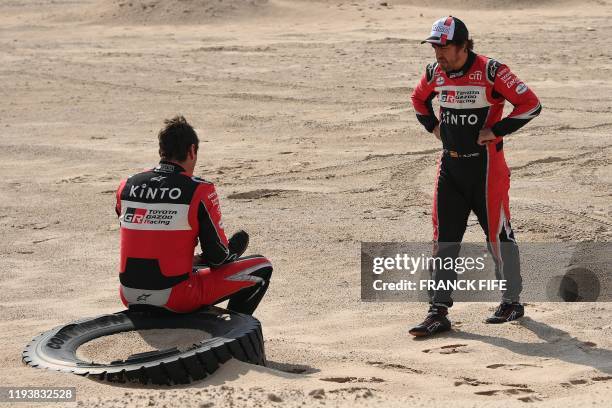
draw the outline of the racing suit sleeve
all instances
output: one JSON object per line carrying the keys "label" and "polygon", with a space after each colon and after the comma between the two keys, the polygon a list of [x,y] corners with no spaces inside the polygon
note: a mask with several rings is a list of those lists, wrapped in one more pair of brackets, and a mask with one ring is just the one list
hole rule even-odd
{"label": "racing suit sleeve", "polygon": [[223,264],[231,255],[228,246],[228,242],[221,221],[221,213],[219,203],[219,198],[213,184],[204,184],[200,186],[202,190],[198,197],[198,215],[199,231],[198,235],[202,252],[201,256],[204,262],[212,266],[217,266]]}
{"label": "racing suit sleeve", "polygon": [[116,198],[115,211],[118,217],[121,215],[121,195],[126,183],[126,180],[122,180],[116,192]]}
{"label": "racing suit sleeve", "polygon": [[433,111],[432,100],[438,94],[434,91],[433,72],[436,67],[430,64],[427,67],[426,73],[424,73],[419,83],[412,93],[411,98],[412,104],[416,112],[417,119],[430,134],[439,122]]}
{"label": "racing suit sleeve", "polygon": [[542,108],[539,100],[533,91],[513,73],[507,66],[502,64],[499,68],[493,86],[494,95],[500,95],[514,106],[513,110],[509,115],[498,122],[492,125],[491,130],[495,136],[504,136],[516,131],[540,114]]}

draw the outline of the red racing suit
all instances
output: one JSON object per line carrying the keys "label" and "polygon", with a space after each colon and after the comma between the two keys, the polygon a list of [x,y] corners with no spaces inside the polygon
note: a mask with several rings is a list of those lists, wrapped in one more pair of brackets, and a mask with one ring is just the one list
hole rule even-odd
{"label": "red racing suit", "polygon": [[[236,259],[236,255],[231,253],[222,224],[218,196],[213,183],[188,175],[182,167],[172,162],[162,161],[156,168],[129,177],[121,182],[116,194],[116,211],[120,221],[121,248],[120,261],[120,296],[125,305],[141,304],[164,307],[174,312],[189,312],[206,305],[211,305],[230,298],[229,309],[245,313],[252,313],[266,291],[272,269],[270,262],[264,257],[259,256]],[[199,239],[203,259],[207,264],[196,268],[192,266],[194,251]]]}
{"label": "red racing suit", "polygon": [[[541,112],[541,105],[537,97],[507,66],[487,57],[469,51],[467,61],[461,69],[445,73],[436,63],[430,63],[411,97],[419,122],[430,132],[439,124],[443,148],[438,165],[438,173],[435,187],[432,213],[434,246],[434,254],[443,257],[458,255],[470,212],[474,211],[485,233],[490,250],[496,262],[496,273],[499,279],[507,279],[507,290],[501,295],[504,302],[518,301],[522,287],[518,249],[510,223],[509,197],[510,173],[504,157],[503,137],[519,129]],[[485,146],[478,145],[477,140],[480,129],[491,128],[496,139]],[[453,305],[448,291],[439,291],[432,294],[432,302],[447,306]],[[456,280],[456,273],[452,270],[433,271],[436,280]],[[502,119],[503,107],[506,99],[515,107],[509,115]],[[440,105],[439,120],[434,113],[432,99],[438,95]]]}

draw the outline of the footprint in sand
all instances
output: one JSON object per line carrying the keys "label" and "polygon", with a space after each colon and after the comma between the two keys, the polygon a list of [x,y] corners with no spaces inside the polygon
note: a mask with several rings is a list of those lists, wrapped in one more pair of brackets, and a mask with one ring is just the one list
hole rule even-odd
{"label": "footprint in sand", "polygon": [[451,345],[447,345],[436,348],[422,350],[422,352],[427,353],[452,354],[457,353],[468,353],[469,351],[462,348],[467,346],[467,344],[449,344]]}
{"label": "footprint in sand", "polygon": [[258,199],[276,196],[284,192],[286,192],[289,190],[269,189],[258,189],[254,190],[240,193],[234,193],[227,196],[228,199],[242,199],[249,200]]}
{"label": "footprint in sand", "polygon": [[90,174],[86,174],[84,175],[61,179],[58,183],[74,183],[78,184],[80,183],[84,183],[90,180],[91,176]]}
{"label": "footprint in sand", "polygon": [[[526,384],[517,384],[503,383],[500,385],[510,387],[505,389],[498,389],[483,391],[478,391],[473,393],[477,395],[490,396],[495,396],[500,395],[511,396],[527,394],[535,394],[535,391],[527,386]],[[538,401],[542,401],[541,397],[537,395],[527,395],[516,398],[520,401],[528,403]]]}
{"label": "footprint in sand", "polygon": [[538,365],[519,363],[517,364],[504,364],[498,363],[500,364],[492,364],[485,367],[488,368],[493,369],[502,368],[506,370],[513,371],[524,369],[528,367],[532,367],[541,368],[543,367]]}
{"label": "footprint in sand", "polygon": [[489,385],[492,383],[490,382],[482,381],[477,379],[466,377],[460,377],[454,382],[454,386],[468,385],[472,386]]}
{"label": "footprint in sand", "polygon": [[540,398],[536,396],[525,396],[527,397],[523,397],[517,398],[517,399],[523,402],[529,403],[532,402],[542,401],[542,398]]}
{"label": "footprint in sand", "polygon": [[319,380],[324,381],[340,383],[378,383],[385,382],[385,380],[380,378],[374,377],[367,378],[357,377],[329,377],[325,378],[322,378]]}
{"label": "footprint in sand", "polygon": [[[590,384],[590,383],[589,379],[573,379],[575,380],[569,380],[568,382],[564,382],[560,384],[562,387],[566,388],[570,388],[574,386],[581,385]],[[590,380],[594,382],[607,381],[612,380],[612,376],[598,376],[590,379]]]}
{"label": "footprint in sand", "polygon": [[331,394],[342,394],[346,393],[355,395],[355,398],[359,397],[362,398],[369,398],[374,396],[373,391],[380,391],[377,389],[365,387],[351,387],[349,388],[343,388],[331,390],[327,391]]}
{"label": "footprint in sand", "polygon": [[387,369],[391,369],[403,371],[408,371],[412,373],[419,374],[423,374],[423,371],[416,369],[411,368],[400,364],[394,363],[387,363],[376,361],[368,361],[367,364],[374,366],[378,368]]}
{"label": "footprint in sand", "polygon": [[510,388],[506,389],[499,389],[484,391],[478,391],[473,394],[480,395],[490,396],[499,395],[507,395],[530,394],[536,392],[529,388]]}
{"label": "footprint in sand", "polygon": [[502,386],[510,387],[515,388],[528,388],[530,387],[526,384],[510,383],[501,383]]}

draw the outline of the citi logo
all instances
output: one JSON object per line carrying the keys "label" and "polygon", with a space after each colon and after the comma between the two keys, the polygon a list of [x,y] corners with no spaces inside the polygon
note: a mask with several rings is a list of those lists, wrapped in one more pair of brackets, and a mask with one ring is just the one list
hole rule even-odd
{"label": "citi logo", "polygon": [[475,71],[469,75],[469,79],[472,80],[481,80],[482,78],[482,72],[480,71]]}

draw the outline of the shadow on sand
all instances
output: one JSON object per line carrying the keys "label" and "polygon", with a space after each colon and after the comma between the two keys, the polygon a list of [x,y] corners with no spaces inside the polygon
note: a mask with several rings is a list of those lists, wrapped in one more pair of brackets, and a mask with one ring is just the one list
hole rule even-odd
{"label": "shadow on sand", "polygon": [[509,339],[460,331],[453,331],[446,334],[446,338],[473,340],[485,342],[495,346],[505,348],[515,353],[533,357],[539,357],[555,359],[574,364],[589,366],[607,374],[612,374],[612,351],[598,347],[593,343],[582,341],[564,331],[551,326],[545,323],[536,321],[528,317],[523,317],[517,324],[531,331],[544,341],[540,343],[520,342]]}

